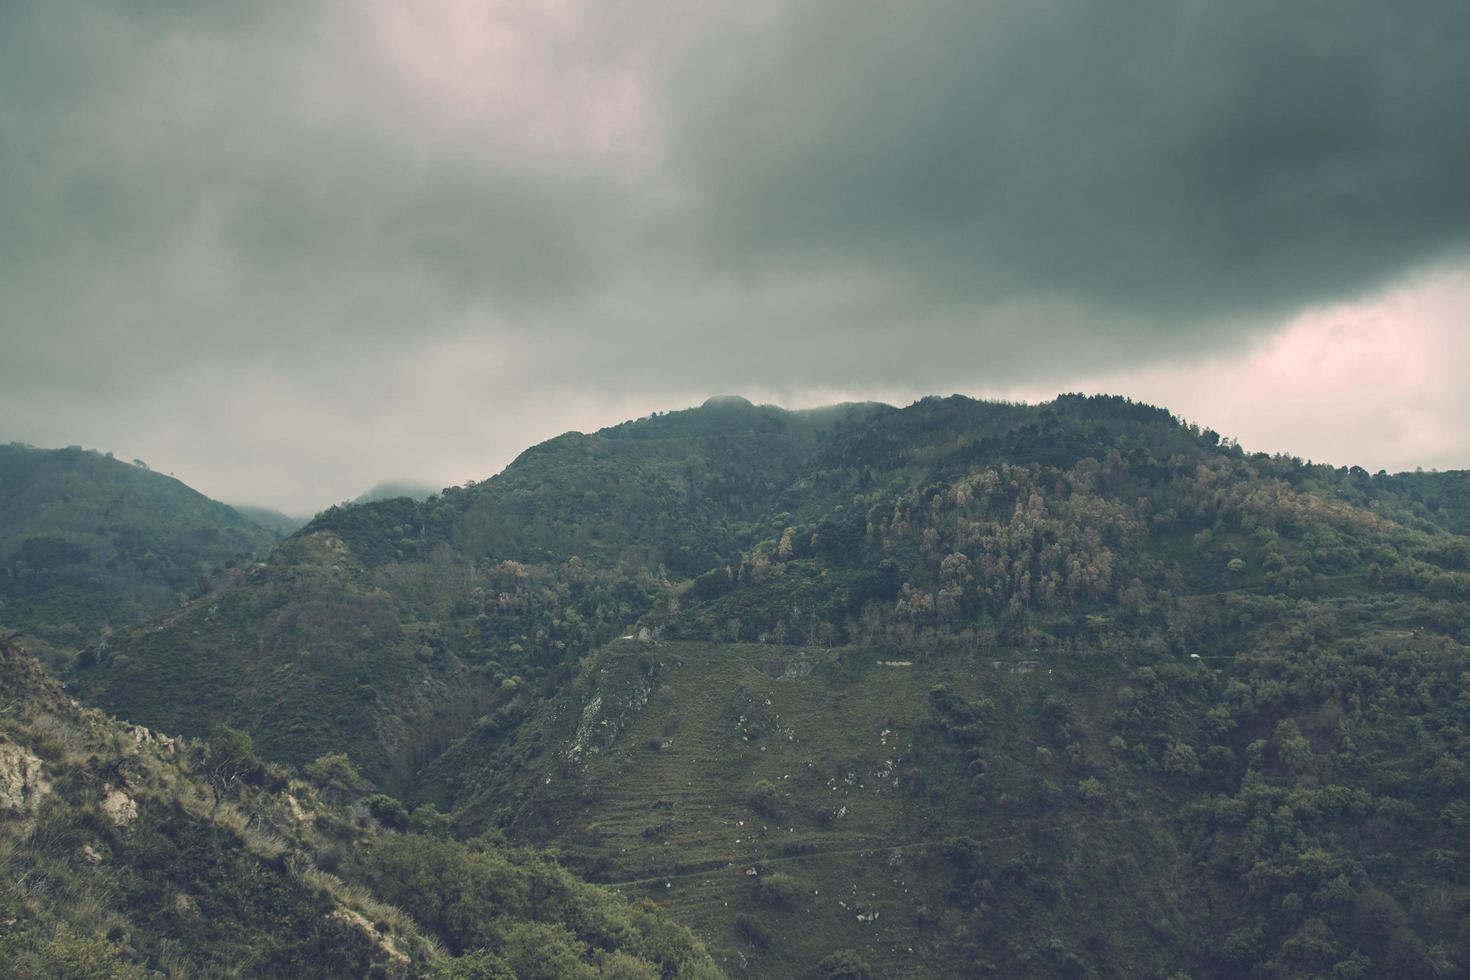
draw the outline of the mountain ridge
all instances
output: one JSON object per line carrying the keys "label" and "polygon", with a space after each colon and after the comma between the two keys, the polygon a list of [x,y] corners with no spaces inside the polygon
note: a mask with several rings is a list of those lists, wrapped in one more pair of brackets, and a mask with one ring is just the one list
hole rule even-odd
{"label": "mountain ridge", "polygon": [[[1464,847],[1452,834],[1452,783],[1434,774],[1463,750],[1450,704],[1465,655],[1470,562],[1461,474],[1374,474],[1246,451],[1161,409],[1110,396],[1068,396],[1033,406],[934,397],[904,408],[849,406],[808,414],[730,401],[554,438],[529,449],[494,477],[429,498],[330,508],[252,567],[156,626],[122,631],[81,659],[71,689],[118,715],[197,737],[218,723],[249,729],[266,757],[300,767],[342,751],[390,795],[450,811],[461,836],[499,833],[558,852],[584,876],[654,900],[695,929],[732,975],[797,976],[842,944],[890,975],[923,975],[903,950],[956,975],[1235,975],[1246,964],[1292,976],[1469,962],[1453,911],[1470,893],[1439,869]],[[1353,925],[1366,910],[1414,908],[1417,924],[1380,935]],[[1294,806],[1292,847],[1250,828]],[[847,702],[867,726],[847,726],[825,705]],[[1383,775],[1383,758],[1413,758],[1410,774]],[[1438,911],[1414,905],[1425,888],[1444,894]],[[1407,703],[1402,693],[1426,682],[1437,693]],[[1303,852],[1325,855],[1309,874],[1297,865]]]}

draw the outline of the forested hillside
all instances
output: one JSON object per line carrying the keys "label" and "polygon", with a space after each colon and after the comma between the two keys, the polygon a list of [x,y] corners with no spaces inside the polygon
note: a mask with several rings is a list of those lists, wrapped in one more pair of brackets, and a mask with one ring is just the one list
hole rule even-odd
{"label": "forested hillside", "polygon": [[281,535],[200,494],[171,477],[150,471],[139,461],[130,464],[81,448],[45,450],[13,444],[0,447],[0,625],[26,632],[39,651],[70,652],[96,640],[100,631],[122,627],[172,608],[183,598],[207,590],[226,567],[267,551]]}
{"label": "forested hillside", "polygon": [[1470,557],[1465,474],[1376,474],[1253,453],[1158,409],[1118,398],[1067,396],[1037,407],[932,397],[901,410],[869,404],[795,413],[730,399],[537,445],[492,479],[431,498],[334,508],[214,593],[82,653],[72,682],[81,696],[128,720],[201,737],[223,723],[251,732],[264,757],[300,767],[341,751],[388,794],[451,814],[459,836],[496,834],[553,848],[583,875],[653,899],[696,930],[731,974],[911,976],[1435,976],[1470,970],[1470,891],[1464,879]]}
{"label": "forested hillside", "polygon": [[80,690],[117,715],[197,736],[222,721],[250,729],[268,755],[299,764],[327,751],[349,751],[367,773],[396,789],[468,727],[487,717],[511,725],[529,706],[553,695],[574,676],[580,657],[625,631],[688,577],[738,557],[770,532],[805,462],[829,432],[889,408],[859,405],[802,414],[718,400],[699,409],[655,417],[588,435],[571,433],[529,450],[495,478],[418,503],[406,497],[327,510],[260,564],[163,621],[122,634],[82,653],[76,677]]}

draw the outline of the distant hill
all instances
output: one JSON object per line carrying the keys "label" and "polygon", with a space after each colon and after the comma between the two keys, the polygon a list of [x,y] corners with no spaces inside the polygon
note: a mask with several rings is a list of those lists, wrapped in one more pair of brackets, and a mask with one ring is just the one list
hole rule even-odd
{"label": "distant hill", "polygon": [[352,500],[353,504],[366,504],[401,497],[405,497],[418,501],[423,501],[438,492],[437,488],[409,481],[386,481],[377,484]]}
{"label": "distant hill", "polygon": [[310,520],[306,517],[294,517],[270,508],[247,505],[233,504],[232,508],[249,521],[282,537],[288,536],[301,528]]}
{"label": "distant hill", "polygon": [[207,587],[227,564],[265,553],[281,535],[204,496],[174,478],[80,448],[47,450],[12,444],[0,449],[0,624],[27,632],[49,650],[75,649],[94,640],[102,627],[120,627],[175,607],[182,598]]}
{"label": "distant hill", "polygon": [[484,841],[469,845],[450,839],[448,820],[429,807],[409,811],[389,798],[371,795],[344,758],[326,759],[295,777],[258,759],[246,735],[225,729],[198,743],[111,720],[78,706],[10,641],[0,636],[0,958],[6,976],[25,978],[263,977],[336,978],[653,977],[716,980],[721,974],[690,933],[654,910],[577,880],[543,854]]}
{"label": "distant hill", "polygon": [[882,976],[1424,976],[1470,970],[1467,816],[1463,679],[1470,676],[1470,549],[1465,473],[1382,475],[1254,453],[1157,408],[1114,397],[1063,396],[1038,406],[931,397],[901,409],[867,404],[796,413],[730,398],[535,445],[493,478],[419,502],[402,498],[327,509],[254,568],[158,622],[120,632],[82,655],[73,689],[127,719],[199,736],[221,721],[249,730],[266,757],[296,765],[341,750],[392,795],[452,812],[458,831],[551,846],[584,876],[651,899],[697,931],[732,975],[805,977],[845,948]]}

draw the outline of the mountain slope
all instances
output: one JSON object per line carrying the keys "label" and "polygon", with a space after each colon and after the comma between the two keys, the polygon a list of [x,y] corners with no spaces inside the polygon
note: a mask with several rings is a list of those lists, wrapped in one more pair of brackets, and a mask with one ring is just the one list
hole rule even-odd
{"label": "mountain slope", "polygon": [[800,414],[726,400],[535,446],[493,479],[420,503],[402,499],[327,511],[258,567],[167,620],[121,634],[86,660],[77,688],[112,711],[189,732],[223,721],[250,728],[270,756],[298,764],[341,749],[391,792],[452,811],[462,835],[497,831],[554,847],[587,876],[654,899],[697,930],[732,975],[799,976],[845,946],[886,974],[1045,976],[1433,975],[1470,965],[1470,894],[1454,869],[1469,857],[1458,800],[1466,743],[1461,677],[1470,674],[1470,541],[1459,532],[1460,474],[1378,475],[1253,454],[1158,409],[1117,398],[1068,396],[1038,407],[931,398],[901,410],[869,405]]}
{"label": "mountain slope", "polygon": [[683,641],[614,646],[588,663],[575,683],[509,736],[495,725],[473,730],[430,768],[419,792],[458,806],[466,829],[487,823],[560,848],[588,874],[652,896],[699,930],[732,973],[793,976],[830,944],[852,945],[887,974],[1236,976],[1253,967],[1278,975],[1429,975],[1470,965],[1469,893],[1452,870],[1468,857],[1457,802],[1465,747],[1462,687],[1470,628],[1465,540],[1406,498],[1399,481],[1243,453],[1138,405],[1067,399],[994,433],[984,426],[1011,409],[937,400],[877,422],[804,479],[857,490],[843,510],[788,526],[651,613],[649,633]]}
{"label": "mountain slope", "polygon": [[[1178,936],[1194,922],[1173,909],[1193,892],[1178,870],[1179,845],[1155,826],[1082,801],[1064,788],[1039,801],[1031,783],[1034,749],[1052,738],[1035,707],[1057,685],[1047,673],[1011,674],[977,655],[889,665],[855,649],[832,651],[737,644],[623,642],[610,647],[535,734],[553,750],[483,775],[499,782],[463,815],[500,810],[510,834],[550,843],[584,874],[660,904],[699,933],[732,975],[801,976],[836,949],[853,949],[882,977],[965,976],[990,961],[1007,975],[1053,975],[1064,962],[973,954],[1009,934],[1022,934],[1031,953],[1053,938],[1110,937],[1087,955],[1096,960],[1126,962],[1136,975],[1166,975],[1181,964],[1162,943],[1152,950],[1114,948],[1133,939],[1139,915],[1155,916]],[[936,736],[931,693],[939,685],[965,699],[991,698],[1005,744],[993,756],[996,803],[974,820],[967,758]],[[996,882],[1004,897],[987,898],[985,933],[969,935],[970,884],[956,881],[958,860],[999,868],[1040,848],[1072,852],[1066,890],[1085,902]],[[1113,887],[1123,861],[1134,885],[1124,893]],[[1057,764],[1048,779],[1063,780],[1067,767]]]}
{"label": "mountain slope", "polygon": [[103,627],[120,627],[174,607],[181,595],[204,587],[227,564],[267,550],[280,536],[169,477],[82,449],[42,450],[13,444],[0,447],[0,602],[0,623],[26,631],[49,648],[74,649],[94,639]]}
{"label": "mountain slope", "polygon": [[7,640],[0,639],[0,686],[6,698],[0,721],[0,950],[9,977],[249,976],[254,977],[717,977],[719,973],[689,934],[658,915],[577,881],[537,854],[489,844],[463,845],[445,838],[443,820],[427,809],[410,814],[387,798],[362,798],[346,761],[314,769],[306,779],[293,779],[255,759],[248,738],[226,729],[200,745],[109,720],[72,702]]}
{"label": "mountain slope", "polygon": [[79,691],[111,712],[155,726],[198,736],[220,721],[248,728],[272,757],[299,764],[327,751],[345,751],[386,787],[402,788],[417,769],[481,716],[511,718],[570,679],[581,656],[620,633],[670,591],[670,576],[692,575],[733,557],[773,529],[769,522],[805,458],[828,432],[884,409],[861,405],[807,414],[718,402],[587,435],[569,434],[529,450],[496,478],[419,503],[406,498],[329,509],[275,551],[267,564],[243,572],[162,622],[121,633],[83,654],[76,677]]}

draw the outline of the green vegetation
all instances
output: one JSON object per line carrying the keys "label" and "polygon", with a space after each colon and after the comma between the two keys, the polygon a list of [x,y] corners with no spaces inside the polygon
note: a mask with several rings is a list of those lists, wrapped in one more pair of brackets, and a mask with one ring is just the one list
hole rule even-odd
{"label": "green vegetation", "polygon": [[259,760],[244,733],[223,727],[205,744],[167,738],[78,708],[22,652],[0,639],[0,687],[6,699],[0,718],[0,951],[8,976],[24,978],[139,978],[147,976],[716,978],[720,975],[691,934],[650,907],[585,884],[541,856],[487,841],[467,845],[406,826],[398,801],[375,796],[353,803],[336,759],[312,768],[310,782]]}
{"label": "green vegetation", "polygon": [[[1153,408],[1117,398],[1068,396],[1038,407],[931,398],[901,410],[866,404],[798,414],[727,399],[533,447],[495,478],[418,502],[404,497],[328,510],[248,572],[154,624],[118,632],[77,661],[73,689],[118,716],[239,749],[245,732],[266,774],[239,792],[266,792],[273,765],[303,766],[325,804],[353,807],[384,834],[360,859],[424,863],[383,877],[345,853],[339,865],[392,901],[431,909],[420,920],[472,976],[531,970],[512,950],[559,935],[582,968],[624,968],[570,913],[522,933],[458,911],[460,897],[486,891],[474,874],[502,875],[503,839],[547,849],[580,875],[656,905],[700,935],[726,973],[747,976],[1444,976],[1470,971],[1470,885],[1464,880],[1470,616],[1470,484],[1461,473],[1371,474],[1256,454]],[[647,959],[641,939],[618,953]]]}
{"label": "green vegetation", "polygon": [[114,630],[173,608],[184,598],[208,592],[235,567],[274,544],[281,535],[192,490],[170,477],[81,448],[44,450],[13,444],[0,447],[0,625],[26,632],[39,653],[55,665]]}
{"label": "green vegetation", "polygon": [[579,659],[623,632],[672,593],[670,568],[699,572],[715,561],[732,561],[774,527],[765,514],[824,435],[845,422],[884,410],[872,406],[799,414],[736,404],[665,415],[587,436],[567,435],[528,451],[501,475],[471,488],[452,488],[422,504],[404,497],[328,510],[271,554],[269,562],[189,604],[167,623],[124,632],[85,652],[72,676],[80,694],[121,717],[199,738],[220,722],[249,730],[266,756],[299,765],[327,752],[345,751],[368,776],[390,791],[402,792],[416,772],[472,726],[505,732],[574,677]]}

